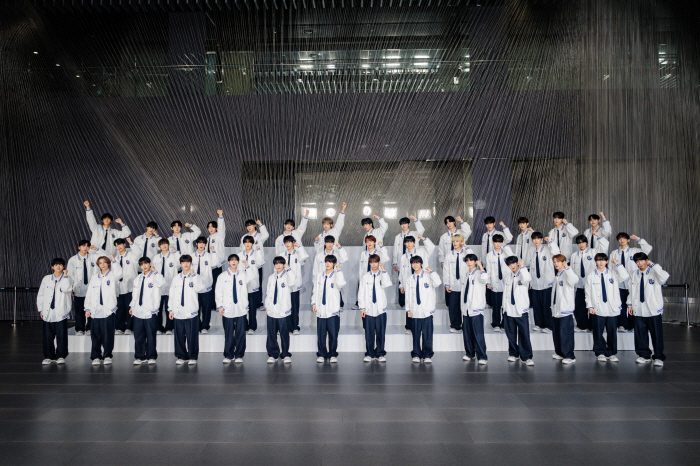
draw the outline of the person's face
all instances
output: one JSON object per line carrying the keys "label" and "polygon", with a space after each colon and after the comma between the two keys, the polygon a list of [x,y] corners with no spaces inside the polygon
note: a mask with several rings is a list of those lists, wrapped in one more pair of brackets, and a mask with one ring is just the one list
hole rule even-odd
{"label": "person's face", "polygon": [[581,251],[585,251],[587,249],[588,245],[586,242],[580,242],[582,243],[578,243],[579,248]]}
{"label": "person's face", "polygon": [[595,261],[598,269],[601,270],[605,269],[607,267],[608,261],[606,260],[600,259]]}
{"label": "person's face", "polygon": [[157,230],[151,227],[147,227],[146,231],[146,235],[148,236],[152,236],[152,235],[156,234]]}
{"label": "person's face", "polygon": [[126,245],[124,244],[118,244],[114,247],[116,247],[116,249],[120,254],[125,252],[126,248]]}
{"label": "person's face", "polygon": [[228,262],[230,267],[232,271],[234,271],[236,270],[239,263],[239,260],[235,258],[233,258],[229,261]]}
{"label": "person's face", "polygon": [[494,249],[498,251],[499,250],[501,249],[503,243],[499,241],[494,241],[493,243]]}
{"label": "person's face", "polygon": [[418,262],[415,262],[411,264],[411,266],[415,273],[420,273],[423,265]]}
{"label": "person's face", "polygon": [[89,244],[86,244],[79,246],[79,252],[84,255],[85,254],[87,254],[89,250]]}
{"label": "person's face", "polygon": [[408,250],[411,251],[413,250],[415,246],[415,242],[411,241],[406,241],[405,244]]}
{"label": "person's face", "polygon": [[597,228],[600,222],[600,220],[591,218],[589,221],[589,225],[590,224],[592,228]]}
{"label": "person's face", "polygon": [[98,262],[98,266],[100,269],[102,273],[104,273],[109,269],[109,265],[107,261],[108,260],[103,259],[99,261]]}
{"label": "person's face", "polygon": [[370,262],[370,264],[372,272],[378,272],[379,268],[379,262]]}
{"label": "person's face", "polygon": [[248,225],[247,224],[246,229],[251,236],[254,232],[255,233],[256,228],[255,225]]}
{"label": "person's face", "polygon": [[191,266],[191,262],[181,262],[180,264],[184,275],[187,275],[190,270]]}
{"label": "person's face", "polygon": [[629,243],[629,241],[628,239],[624,237],[620,237],[618,240],[618,243],[622,249],[626,249]]}
{"label": "person's face", "polygon": [[513,273],[517,273],[518,269],[519,271],[519,266],[517,263],[513,263],[513,264],[508,265],[509,268]]}
{"label": "person's face", "polygon": [[201,243],[197,243],[197,252],[201,254],[202,252],[203,254],[206,244],[204,243],[199,242]]}
{"label": "person's face", "polygon": [[532,239],[533,242],[538,249],[541,245],[543,241],[543,239],[541,238],[536,238]]}
{"label": "person's face", "polygon": [[103,219],[102,218],[102,223],[105,228],[109,228],[112,222],[113,221],[109,218],[107,217]]}
{"label": "person's face", "polygon": [[216,228],[211,225],[208,226],[208,231],[211,236],[217,232],[217,228]]}
{"label": "person's face", "polygon": [[476,266],[476,261],[472,260],[467,260],[466,263],[469,269],[474,269]]}
{"label": "person's face", "polygon": [[166,255],[168,252],[169,248],[169,244],[163,244],[159,246],[159,247],[163,255]]}
{"label": "person's face", "polygon": [[553,220],[556,227],[560,227],[562,225],[563,221],[563,219],[559,218],[554,218]]}
{"label": "person's face", "polygon": [[452,242],[454,249],[459,250],[460,250],[462,246],[462,242],[463,241],[454,239]]}
{"label": "person's face", "polygon": [[294,248],[294,243],[290,241],[288,241],[284,243],[285,246],[288,251],[292,251]]}
{"label": "person's face", "polygon": [[289,223],[284,224],[285,232],[289,233],[295,229],[294,225],[293,225]]}
{"label": "person's face", "polygon": [[143,273],[146,274],[148,273],[151,267],[151,263],[144,263],[139,266]]}
{"label": "person's face", "polygon": [[175,224],[175,225],[171,227],[172,231],[176,234],[179,234],[181,231],[181,226],[179,224]]}
{"label": "person's face", "polygon": [[636,265],[638,266],[640,270],[644,271],[648,267],[649,261],[647,260],[637,260],[639,261],[635,261]]}
{"label": "person's face", "polygon": [[371,250],[374,250],[375,246],[376,243],[374,241],[368,240],[365,242],[367,247]]}
{"label": "person's face", "polygon": [[323,225],[324,232],[326,232],[326,233],[332,228],[332,224],[329,222],[323,222],[322,227]]}
{"label": "person's face", "polygon": [[453,230],[455,228],[456,222],[448,220],[445,222],[447,227],[449,230]]}
{"label": "person's face", "polygon": [[363,223],[363,227],[368,233],[371,229],[372,231],[373,225],[371,224],[366,224],[368,223],[364,224]]}
{"label": "person's face", "polygon": [[326,272],[331,272],[333,269],[335,265],[333,262],[326,261],[325,264],[325,268]]}
{"label": "person's face", "polygon": [[328,251],[332,250],[334,243],[330,242],[325,242],[327,243],[324,243],[326,250]]}
{"label": "person's face", "polygon": [[488,231],[493,231],[495,227],[495,223],[486,223],[485,225]]}
{"label": "person's face", "polygon": [[521,231],[523,232],[527,231],[528,227],[529,227],[529,223],[519,223],[518,225]]}
{"label": "person's face", "polygon": [[566,262],[562,262],[555,260],[553,261],[554,265],[554,266],[557,271],[561,271],[565,269],[566,267]]}
{"label": "person's face", "polygon": [[64,266],[61,264],[57,264],[53,266],[52,265],[52,270],[57,274],[59,274],[63,272]]}
{"label": "person's face", "polygon": [[407,233],[409,230],[410,224],[406,223],[404,223],[400,225],[401,229],[404,233]]}
{"label": "person's face", "polygon": [[282,263],[276,263],[274,266],[275,269],[278,274],[282,272],[284,268],[284,264]]}
{"label": "person's face", "polygon": [[244,241],[244,247],[247,252],[250,252],[252,249],[253,243],[251,242],[246,241],[245,243]]}

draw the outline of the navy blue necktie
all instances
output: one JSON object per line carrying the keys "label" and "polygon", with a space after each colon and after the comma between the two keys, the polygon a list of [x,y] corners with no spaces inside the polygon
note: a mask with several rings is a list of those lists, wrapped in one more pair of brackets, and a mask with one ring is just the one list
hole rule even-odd
{"label": "navy blue necktie", "polygon": [[511,289],[511,304],[514,305],[515,305],[514,293],[515,283],[515,277],[512,278]]}
{"label": "navy blue necktie", "polygon": [[[273,305],[276,305],[277,303],[278,291],[278,277],[276,277],[275,287],[273,299]],[[325,295],[325,291],[324,289],[324,293]]]}
{"label": "navy blue necktie", "polygon": [[100,284],[100,305],[103,305],[102,287],[102,281]]}
{"label": "navy blue necktie", "polygon": [[237,304],[238,300],[237,295],[237,285],[236,280],[237,278],[235,274],[233,277],[233,300],[234,304]]}
{"label": "navy blue necktie", "polygon": [[640,291],[640,302],[643,303],[645,302],[645,289],[644,285],[645,280],[644,273],[641,274]]}
{"label": "navy blue necktie", "polygon": [[144,235],[145,242],[144,247],[144,249],[142,257],[146,257],[147,255],[148,239],[149,238]]}
{"label": "navy blue necktie", "polygon": [[54,287],[52,300],[50,306],[51,309],[55,309],[55,305],[56,289],[57,282],[55,280],[54,282]]}
{"label": "navy blue necktie", "polygon": [[[123,256],[120,255],[120,267],[124,268],[123,267]],[[123,280],[123,278],[120,278],[119,281],[122,282]]]}
{"label": "navy blue necktie", "polygon": [[185,304],[184,300],[185,296],[185,291],[186,279],[183,275],[182,293],[181,298],[181,306],[185,307],[184,306]]}
{"label": "navy blue necktie", "polygon": [[539,279],[541,277],[540,272],[539,253],[540,252],[536,252],[536,277]]}
{"label": "navy blue necktie", "polygon": [[491,236],[492,235],[488,234],[487,241],[487,246],[486,253],[488,254],[490,251]]}
{"label": "navy blue necktie", "polygon": [[108,246],[108,233],[109,229],[105,230],[104,247],[105,250],[107,250]]}
{"label": "navy blue necktie", "polygon": [[607,294],[605,282],[605,275],[601,274],[601,278],[602,294],[602,298],[604,303],[607,303]]}
{"label": "navy blue necktie", "polygon": [[560,232],[558,228],[557,231],[557,245],[558,247],[562,246],[560,244]]}
{"label": "navy blue necktie", "polygon": [[553,303],[554,304],[556,304],[556,293],[558,288],[558,284],[555,284],[554,290]]}
{"label": "navy blue necktie", "polygon": [[371,255],[368,251],[368,257],[367,268],[367,272],[370,272],[371,269],[369,259],[369,255]]}
{"label": "navy blue necktie", "polygon": [[460,257],[459,253],[457,253],[456,268],[456,279],[459,280],[460,278]]}
{"label": "navy blue necktie", "polygon": [[322,303],[325,307],[326,303],[326,293],[327,275],[326,275],[324,279],[323,293],[322,298]]}
{"label": "navy blue necktie", "polygon": [[200,272],[201,261],[201,257],[200,255],[198,259],[198,264],[197,273],[199,276]]}
{"label": "navy blue necktie", "polygon": [[373,283],[372,298],[372,302],[375,303],[377,302],[376,297],[376,275],[373,275]]}
{"label": "navy blue necktie", "polygon": [[501,280],[503,279],[502,271],[501,267],[500,254],[497,255],[498,269],[498,279]]}
{"label": "navy blue necktie", "polygon": [[[403,247],[403,254],[406,254],[406,246],[404,242]],[[405,237],[404,234],[403,236],[402,234],[402,241]]]}
{"label": "navy blue necktie", "polygon": [[624,251],[621,251],[621,263],[624,268],[625,266],[625,255]]}
{"label": "navy blue necktie", "polygon": [[179,237],[177,237],[176,240],[176,249],[179,253],[181,251],[180,248]]}
{"label": "navy blue necktie", "polygon": [[210,244],[211,238],[210,236],[207,241],[207,252],[209,253],[211,252],[210,248]]}
{"label": "navy blue necktie", "polygon": [[420,277],[418,275],[416,278],[416,301],[419,306],[421,304],[420,293],[420,288],[419,281]]}
{"label": "navy blue necktie", "polygon": [[411,274],[413,275],[415,272],[412,267],[411,262],[410,264],[410,260],[413,256],[413,253],[410,254],[409,262],[409,266],[411,269]]}
{"label": "navy blue necktie", "polygon": [[466,303],[467,303],[468,292],[469,290],[471,278],[469,275],[465,289],[464,294],[463,302]]}
{"label": "navy blue necktie", "polygon": [[88,283],[87,261],[87,256],[86,256],[83,262],[83,284],[87,285]]}
{"label": "navy blue necktie", "polygon": [[165,276],[165,266],[166,258],[162,257],[162,266],[161,275]]}
{"label": "navy blue necktie", "polygon": [[585,278],[584,258],[584,257],[585,256],[581,255],[581,266],[580,268],[581,278]]}
{"label": "navy blue necktie", "polygon": [[139,301],[139,306],[142,306],[143,304],[144,285],[145,283],[145,274],[142,278],[142,283],[140,288]]}

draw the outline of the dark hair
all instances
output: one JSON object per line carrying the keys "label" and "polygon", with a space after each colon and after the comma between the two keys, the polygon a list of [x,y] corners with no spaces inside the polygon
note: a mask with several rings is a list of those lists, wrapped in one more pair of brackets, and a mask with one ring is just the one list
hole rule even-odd
{"label": "dark hair", "polygon": [[157,242],[159,247],[165,244],[165,245],[169,245],[170,244],[168,239],[164,238],[163,238]]}
{"label": "dark hair", "polygon": [[531,239],[544,239],[544,237],[542,233],[538,231],[536,231],[531,234]]}
{"label": "dark hair", "polygon": [[289,235],[285,235],[283,239],[283,243],[291,242],[293,243],[296,241],[294,237],[295,236]]}
{"label": "dark hair", "polygon": [[406,242],[411,242],[415,243],[416,241],[414,237],[410,235],[409,235],[404,238],[404,244],[408,243]]}
{"label": "dark hair", "polygon": [[293,225],[291,226],[295,227],[295,223],[294,219],[287,219],[284,221],[284,225]]}
{"label": "dark hair", "polygon": [[118,245],[122,244],[126,245],[127,243],[125,239],[123,238],[116,238],[113,243],[115,246]]}
{"label": "dark hair", "polygon": [[504,242],[504,238],[503,235],[499,234],[494,234],[492,238],[492,242],[495,243],[497,242],[502,243]]}
{"label": "dark hair", "polygon": [[256,225],[256,221],[252,219],[249,219],[245,221],[245,227],[251,226],[251,225],[255,226]]}
{"label": "dark hair", "polygon": [[373,222],[371,218],[367,217],[368,218],[363,218],[361,221],[361,225],[363,226],[367,224],[372,225],[373,227]]}
{"label": "dark hair", "polygon": [[324,263],[326,262],[330,262],[334,264],[334,265],[338,263],[336,256],[332,254],[325,256]]}
{"label": "dark hair", "polygon": [[484,223],[487,224],[494,224],[496,223],[496,219],[492,216],[488,216],[484,219]]}
{"label": "dark hair", "polygon": [[447,224],[449,222],[456,223],[456,219],[452,216],[446,216],[444,219],[444,224]]}
{"label": "dark hair", "polygon": [[151,260],[147,256],[143,256],[145,257],[140,258],[138,262],[139,267],[140,266],[144,264],[151,264]]}
{"label": "dark hair", "polygon": [[557,211],[553,213],[553,218],[565,219],[565,215],[564,213],[560,211]]}
{"label": "dark hair", "polygon": [[62,258],[53,258],[51,262],[51,267],[55,266],[56,265],[62,265],[64,268],[66,265],[66,263],[64,259]]}
{"label": "dark hair", "polygon": [[369,254],[368,261],[370,263],[375,263],[375,262],[379,263],[381,260],[379,255],[377,254],[371,254],[370,256]]}
{"label": "dark hair", "polygon": [[233,259],[237,259],[235,260],[240,261],[239,256],[236,254],[232,254],[228,256],[227,262],[229,262]]}
{"label": "dark hair", "polygon": [[403,217],[399,220],[399,224],[401,225],[406,224],[410,224],[410,219],[407,217]]}
{"label": "dark hair", "polygon": [[173,220],[175,221],[171,222],[171,228],[177,225],[178,226],[182,227],[183,224],[182,223],[180,220]]}
{"label": "dark hair", "polygon": [[218,229],[218,223],[215,221],[209,221],[207,225],[207,229],[210,226],[214,228],[214,229]]}
{"label": "dark hair", "polygon": [[377,242],[377,240],[375,236],[371,235],[366,235],[364,239],[365,244],[367,241],[371,241],[375,243]]}
{"label": "dark hair", "polygon": [[253,236],[247,235],[245,235],[242,241],[245,245],[245,243],[249,243],[254,244],[255,242],[255,238],[254,240]]}
{"label": "dark hair", "polygon": [[597,214],[592,214],[588,216],[588,220],[590,221],[592,219],[596,220],[600,220],[601,219],[599,215]]}
{"label": "dark hair", "polygon": [[188,254],[186,254],[181,256],[179,262],[182,263],[189,262],[187,263],[192,263],[192,257]]}
{"label": "dark hair", "polygon": [[576,244],[579,244],[584,243],[588,244],[588,240],[585,235],[578,235],[575,239]]}
{"label": "dark hair", "polygon": [[530,224],[528,218],[523,216],[524,217],[519,217],[517,220],[517,224],[526,223]]}
{"label": "dark hair", "polygon": [[78,247],[85,245],[90,245],[90,242],[87,240],[83,239],[78,241]]}
{"label": "dark hair", "polygon": [[104,213],[101,218],[101,220],[105,220],[103,219],[107,218],[111,221],[113,221],[113,217],[112,214],[108,213]]}
{"label": "dark hair", "polygon": [[594,258],[595,261],[602,260],[608,261],[609,259],[606,253],[597,253]]}
{"label": "dark hair", "polygon": [[196,238],[194,242],[195,245],[203,243],[203,244],[207,244],[208,241],[206,240],[208,239],[203,236],[199,236],[201,237]]}
{"label": "dark hair", "polygon": [[324,244],[331,243],[335,243],[335,237],[331,235],[326,235],[324,239]]}
{"label": "dark hair", "polygon": [[647,260],[649,259],[647,255],[646,254],[642,252],[639,252],[635,254],[634,253],[633,260],[635,262],[643,260]]}
{"label": "dark hair", "polygon": [[273,260],[273,265],[282,264],[286,264],[286,262],[285,258],[280,256],[276,256]]}
{"label": "dark hair", "polygon": [[478,261],[478,256],[477,258],[476,254],[471,253],[465,255],[463,260],[465,261],[463,262],[472,261]]}
{"label": "dark hair", "polygon": [[506,266],[509,266],[515,263],[518,263],[518,257],[516,256],[509,256],[504,261]]}
{"label": "dark hair", "polygon": [[419,263],[422,265],[423,264],[423,260],[420,256],[416,255],[417,256],[413,256],[410,260],[410,264]]}
{"label": "dark hair", "polygon": [[618,240],[621,238],[625,238],[629,241],[630,240],[630,236],[628,233],[624,232],[619,232],[616,237],[617,241]]}
{"label": "dark hair", "polygon": [[158,229],[158,225],[155,221],[151,221],[147,223],[146,227],[148,228],[152,228],[156,230]]}

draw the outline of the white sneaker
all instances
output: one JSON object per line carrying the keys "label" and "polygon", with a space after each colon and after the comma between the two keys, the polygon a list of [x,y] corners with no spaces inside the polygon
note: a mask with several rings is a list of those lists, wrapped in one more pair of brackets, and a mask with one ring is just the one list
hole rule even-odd
{"label": "white sneaker", "polygon": [[645,364],[651,362],[651,359],[647,359],[642,357],[638,357],[636,360],[636,363],[639,364]]}
{"label": "white sneaker", "polygon": [[330,359],[330,363],[337,363],[338,361],[337,357],[331,357]]}
{"label": "white sneaker", "polygon": [[224,364],[228,364],[232,362],[232,360],[228,358],[224,358],[223,361]]}
{"label": "white sneaker", "polygon": [[480,359],[482,360],[478,360],[478,364],[481,365],[487,365],[487,360],[485,359]]}
{"label": "white sneaker", "polygon": [[65,364],[65,359],[63,358],[58,358],[56,361],[57,364],[62,365],[60,364]]}
{"label": "white sneaker", "polygon": [[263,313],[266,309],[264,305],[260,305],[257,310],[258,311],[262,311]]}
{"label": "white sneaker", "polygon": [[533,331],[538,332],[540,332],[542,330],[539,326],[535,325],[533,328]]}
{"label": "white sneaker", "polygon": [[499,327],[494,327],[493,330],[494,332],[498,333],[502,331],[503,330]]}
{"label": "white sneaker", "polygon": [[111,365],[112,363],[112,358],[106,357],[104,360],[104,365]]}
{"label": "white sneaker", "polygon": [[654,366],[659,367],[663,367],[665,362],[659,359],[655,359],[653,363]]}
{"label": "white sneaker", "polygon": [[147,361],[148,365],[155,365],[157,362],[157,360],[155,359],[150,359]]}
{"label": "white sneaker", "polygon": [[365,356],[363,359],[364,362],[371,362],[372,360],[373,359],[369,356]]}
{"label": "white sneaker", "polygon": [[584,333],[592,333],[592,330],[590,329],[586,329],[585,328]]}
{"label": "white sneaker", "polygon": [[619,362],[619,360],[615,355],[611,355],[613,356],[607,357],[608,361],[613,362]]}
{"label": "white sneaker", "polygon": [[472,358],[468,357],[470,356],[464,355],[462,359],[462,360],[466,362],[467,361],[471,361]]}
{"label": "white sneaker", "polygon": [[585,330],[581,329],[577,327],[575,327],[574,330],[575,333],[585,333]]}
{"label": "white sneaker", "polygon": [[140,365],[146,361],[144,361],[139,359],[135,359],[133,363],[133,365]]}
{"label": "white sneaker", "polygon": [[268,357],[267,362],[269,364],[274,364],[276,362],[276,358],[270,357]]}
{"label": "white sneaker", "polygon": [[53,361],[49,359],[45,359],[42,361],[42,365],[50,365],[52,362]]}
{"label": "white sneaker", "polygon": [[410,335],[412,334],[412,331],[410,329],[406,329],[405,332],[405,334]]}
{"label": "white sneaker", "polygon": [[85,335],[89,335],[87,336],[91,335],[91,331],[90,330],[86,330],[85,333]]}
{"label": "white sneaker", "polygon": [[76,336],[83,336],[84,334],[84,332],[82,331],[76,331]]}
{"label": "white sneaker", "polygon": [[202,329],[201,332],[201,334],[207,334],[209,333],[208,329]]}
{"label": "white sneaker", "polygon": [[352,306],[352,310],[359,310],[359,306],[356,304]]}
{"label": "white sneaker", "polygon": [[426,358],[422,361],[426,364],[430,364],[432,363],[432,359],[430,358]]}
{"label": "white sneaker", "polygon": [[[291,364],[292,360],[291,361],[291,357],[287,356],[289,357],[285,357],[283,361],[285,365],[286,364]],[[336,361],[334,362],[337,362],[337,358]],[[330,361],[333,362],[332,360]],[[332,359],[334,358],[330,358]]]}
{"label": "white sneaker", "polygon": [[575,363],[575,359],[566,358],[562,360],[562,364],[567,364],[565,365],[573,364]]}
{"label": "white sneaker", "polygon": [[173,335],[173,331],[171,330],[166,330],[165,334],[168,335]]}
{"label": "white sneaker", "polygon": [[192,359],[188,361],[188,365],[195,365],[197,364],[197,360]]}
{"label": "white sneaker", "polygon": [[247,332],[248,335],[252,335],[255,334],[255,331],[251,329],[250,328]]}
{"label": "white sneaker", "polygon": [[565,359],[561,356],[555,353],[552,356],[553,359],[558,360],[562,360]]}
{"label": "white sneaker", "polygon": [[461,331],[453,328],[450,328],[449,331],[451,333],[461,333]]}
{"label": "white sneaker", "polygon": [[163,332],[159,330],[155,333],[158,335],[163,335]]}
{"label": "white sneaker", "polygon": [[627,332],[626,331],[625,327],[623,326],[619,326],[618,328],[618,332],[623,333]]}
{"label": "white sneaker", "polygon": [[187,363],[188,362],[187,360],[177,359],[176,364],[177,365],[182,365]]}
{"label": "white sneaker", "polygon": [[534,361],[531,359],[529,359],[524,362],[527,366],[534,366]]}
{"label": "white sneaker", "polygon": [[507,358],[508,362],[516,362],[517,360],[518,359],[514,356],[510,356]]}
{"label": "white sneaker", "polygon": [[300,331],[298,330],[293,330],[293,335],[299,335],[300,333]]}
{"label": "white sneaker", "polygon": [[324,363],[325,361],[325,359],[324,358],[319,356],[316,361],[318,363]]}
{"label": "white sneaker", "polygon": [[101,363],[100,359],[95,359],[92,361],[92,365],[94,366],[98,366],[102,364]]}
{"label": "white sneaker", "polygon": [[542,331],[542,333],[551,334],[552,332],[552,330],[548,328],[544,328],[540,331]]}
{"label": "white sneaker", "polygon": [[420,363],[420,358],[416,357],[415,357],[413,359],[412,357],[412,362],[415,363]]}
{"label": "white sneaker", "polygon": [[128,329],[124,331],[124,334],[127,335],[132,335],[133,333],[133,331]]}
{"label": "white sneaker", "polygon": [[234,361],[235,364],[241,364],[243,363],[243,359],[241,358],[236,358]]}
{"label": "white sneaker", "polygon": [[378,358],[378,362],[383,363],[387,362],[386,361],[386,357],[385,356],[381,356]]}
{"label": "white sneaker", "polygon": [[124,331],[120,330],[115,330],[115,335],[123,335],[124,333]]}
{"label": "white sneaker", "polygon": [[608,358],[602,354],[598,356],[597,359],[600,362],[607,362]]}

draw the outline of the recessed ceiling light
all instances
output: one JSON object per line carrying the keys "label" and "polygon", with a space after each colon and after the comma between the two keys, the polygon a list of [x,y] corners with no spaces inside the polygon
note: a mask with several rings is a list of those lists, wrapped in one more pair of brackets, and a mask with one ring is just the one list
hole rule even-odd
{"label": "recessed ceiling light", "polygon": [[32,52],[35,54],[39,54],[39,52],[37,51]]}
{"label": "recessed ceiling light", "polygon": [[76,75],[76,78],[80,78],[80,75]]}
{"label": "recessed ceiling light", "polygon": [[414,63],[414,66],[427,66],[430,64],[427,62],[418,62]]}
{"label": "recessed ceiling light", "polygon": [[313,33],[313,30],[311,29],[305,29],[303,30],[304,34],[305,34],[309,35]]}
{"label": "recessed ceiling light", "polygon": [[385,59],[399,59],[402,57],[398,55],[392,55],[390,56],[385,56]]}
{"label": "recessed ceiling light", "polygon": [[300,65],[300,68],[305,69],[309,69],[313,68],[313,65]]}
{"label": "recessed ceiling light", "polygon": [[400,65],[400,63],[386,63],[385,66],[390,67],[399,67]]}
{"label": "recessed ceiling light", "polygon": [[57,67],[60,67],[60,64],[56,64]]}
{"label": "recessed ceiling light", "polygon": [[428,59],[431,57],[428,55],[417,55],[413,57],[416,59]]}
{"label": "recessed ceiling light", "polygon": [[362,64],[361,66],[364,68],[368,68],[371,66],[368,64]]}

